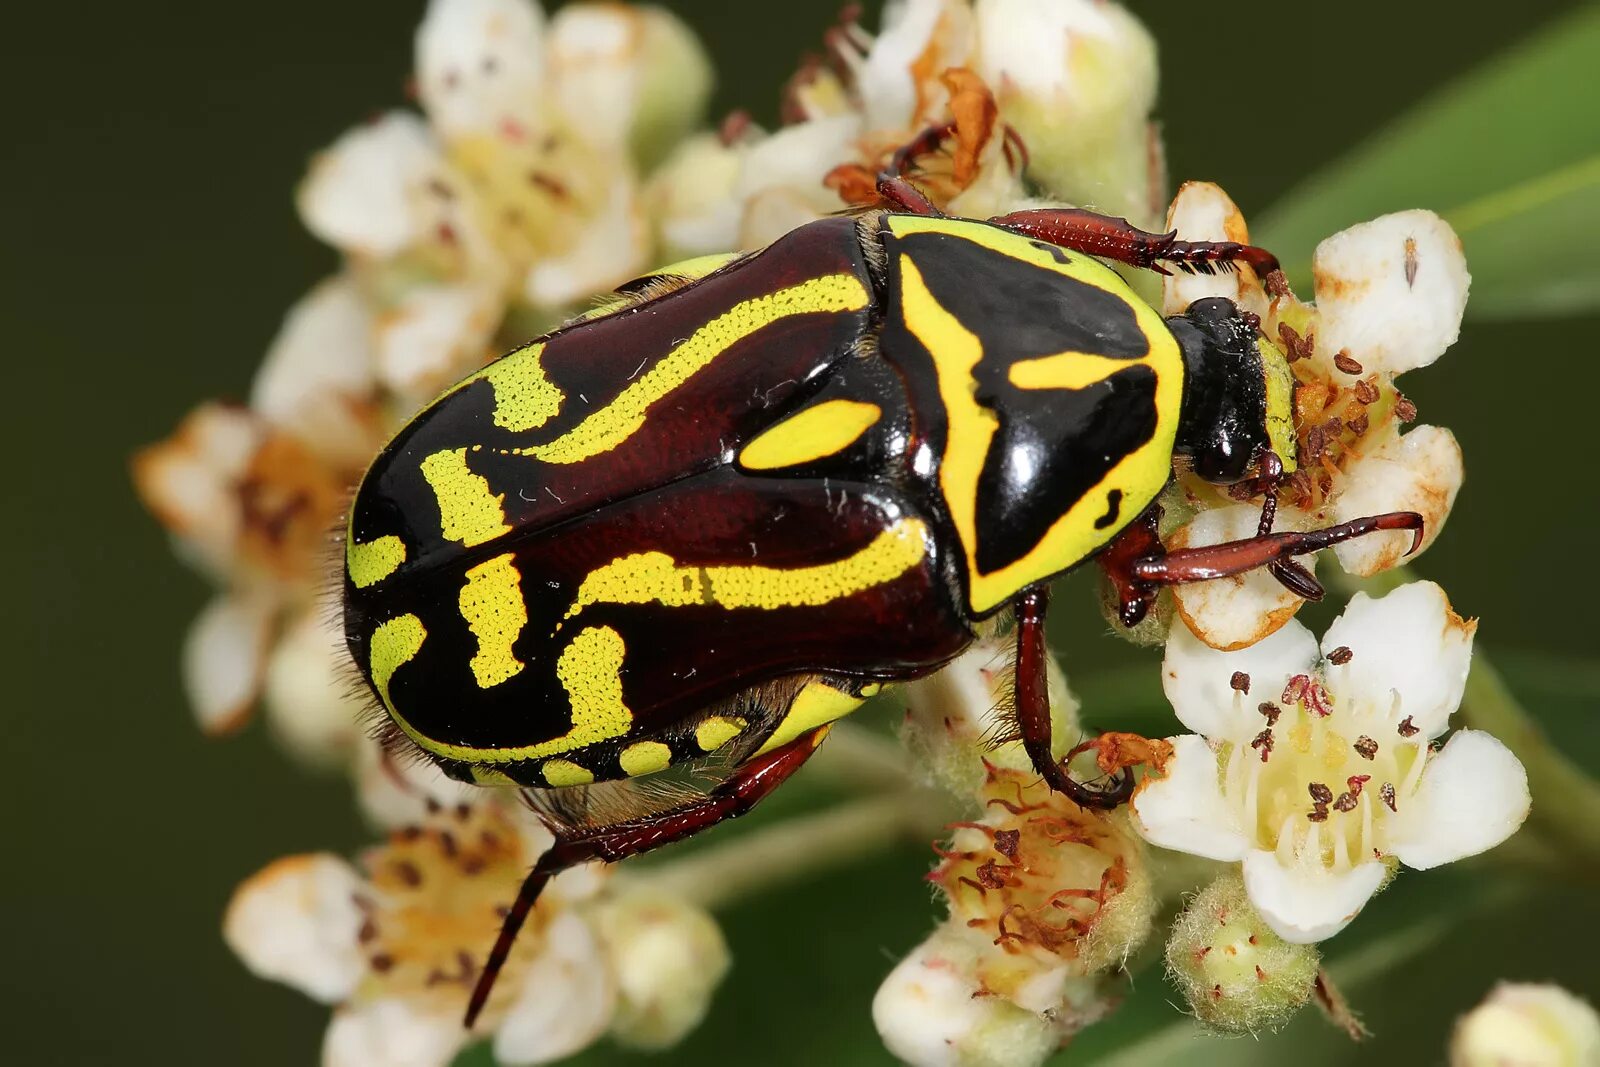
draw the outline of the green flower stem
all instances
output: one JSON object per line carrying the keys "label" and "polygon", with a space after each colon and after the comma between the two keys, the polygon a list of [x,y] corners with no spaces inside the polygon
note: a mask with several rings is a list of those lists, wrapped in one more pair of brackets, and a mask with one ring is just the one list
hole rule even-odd
{"label": "green flower stem", "polygon": [[813,877],[830,868],[844,866],[905,841],[924,841],[939,834],[952,814],[943,796],[928,789],[902,789],[886,794],[864,798],[744,834],[724,844],[702,849],[691,856],[635,873],[621,872],[618,877],[635,878],[653,888],[676,894],[709,909],[729,905],[777,885]]}

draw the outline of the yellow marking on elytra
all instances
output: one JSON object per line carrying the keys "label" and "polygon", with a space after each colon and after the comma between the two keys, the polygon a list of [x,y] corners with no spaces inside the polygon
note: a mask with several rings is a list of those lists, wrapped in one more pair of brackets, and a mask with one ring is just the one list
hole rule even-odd
{"label": "yellow marking on elytra", "polygon": [[466,547],[482,544],[510,531],[505,519],[503,494],[493,494],[486,479],[470,470],[466,462],[467,448],[435,452],[422,460],[420,469],[434,491],[441,512],[441,535]]}
{"label": "yellow marking on elytra", "polygon": [[396,535],[385,535],[366,543],[357,543],[347,531],[346,569],[352,584],[359,589],[367,588],[392,575],[406,559],[405,543]]}
{"label": "yellow marking on elytra", "polygon": [[472,766],[470,770],[471,775],[475,783],[490,786],[514,786],[518,784],[503,772],[491,767]]}
{"label": "yellow marking on elytra", "polygon": [[838,453],[851,445],[881,417],[881,409],[875,404],[844,399],[832,399],[802,410],[766,430],[745,446],[739,455],[739,462],[748,469],[766,470],[799,465]]}
{"label": "yellow marking on elytra", "polygon": [[542,364],[544,342],[537,342],[512,352],[491,364],[481,372],[481,377],[490,383],[494,393],[493,421],[496,426],[516,432],[536,429],[558,414],[565,399],[563,392],[549,380]]}
{"label": "yellow marking on elytra", "polygon": [[715,715],[708,717],[698,724],[695,732],[696,742],[702,751],[707,753],[717,750],[737,736],[744,730],[747,724],[742,717]]}
{"label": "yellow marking on elytra", "polygon": [[572,726],[565,735],[529,745],[505,748],[475,748],[437,741],[421,734],[390,707],[397,725],[423,748],[434,754],[475,764],[512,763],[559,755],[624,735],[632,725],[633,715],[624,702],[620,675],[626,651],[624,639],[614,628],[601,626],[582,629],[562,651],[556,662],[556,676],[568,694]]}
{"label": "yellow marking on elytra", "polygon": [[763,754],[790,742],[810,730],[836,720],[852,712],[863,703],[865,698],[857,697],[819,681],[811,681],[797,694],[784,717],[756,754]]}
{"label": "yellow marking on elytra", "polygon": [[798,284],[740,302],[703,325],[632,381],[609,403],[589,415],[573,429],[550,442],[512,450],[513,454],[530,456],[549,463],[577,463],[613,449],[636,433],[645,423],[648,409],[692,378],[740,340],[781,319],[798,314],[855,311],[867,306],[869,296],[862,282],[852,273],[842,273],[812,278]]}
{"label": "yellow marking on elytra", "polygon": [[521,591],[521,577],[511,553],[504,553],[469,569],[458,599],[460,612],[477,641],[478,647],[470,662],[478,687],[485,689],[500,684],[521,672],[526,665],[513,654],[513,647],[528,619],[526,607]]}
{"label": "yellow marking on elytra", "polygon": [[[1021,388],[1073,388],[1080,372],[1089,378],[1091,363],[1106,371],[1144,365],[1156,372],[1156,430],[1148,441],[1115,464],[1100,483],[1070,505],[1030,551],[996,572],[980,573],[976,561],[976,504],[981,473],[999,423],[994,413],[976,402],[973,371],[983,356],[981,340],[934,298],[910,254],[899,256],[905,324],[932,356],[949,430],[940,472],[940,487],[964,550],[970,608],[977,613],[987,612],[1014,596],[1018,590],[1063,571],[1098,551],[1124,524],[1095,528],[1108,490],[1123,491],[1122,515],[1131,518],[1151,502],[1169,479],[1184,379],[1181,352],[1158,312],[1137,297],[1117,273],[1087,256],[1074,256],[1064,264],[1028,239],[979,222],[897,215],[888,217],[889,229],[898,236],[924,231],[959,238],[1103,290],[1128,305],[1150,348],[1140,359],[1112,360],[1076,353],[1056,354],[1016,363],[1007,374]],[[1068,372],[1065,357],[1077,362],[1078,368]]]}
{"label": "yellow marking on elytra", "polygon": [[1102,382],[1118,371],[1136,365],[1136,361],[1114,358],[1088,353],[1070,351],[1013,363],[1009,369],[1008,377],[1011,384],[1022,389],[1082,389]]}
{"label": "yellow marking on elytra", "polygon": [[566,617],[570,619],[592,604],[660,604],[671,607],[711,604],[730,609],[741,608],[771,609],[822,605],[889,582],[924,561],[930,532],[922,521],[905,517],[877,535],[867,546],[839,561],[803,567],[783,568],[750,565],[684,566],[664,552],[645,552],[622,557],[592,571],[583,581]]}
{"label": "yellow marking on elytra", "polygon": [[596,779],[594,773],[587,768],[568,760],[558,758],[545,761],[541,766],[541,774],[551,787],[567,787],[590,784]]}
{"label": "yellow marking on elytra", "polygon": [[415,614],[406,614],[385,621],[376,628],[370,640],[369,653],[369,670],[373,685],[385,705],[393,713],[394,705],[389,693],[389,685],[396,670],[416,656],[426,636],[426,628]]}
{"label": "yellow marking on elytra", "polygon": [[657,772],[669,766],[671,761],[671,749],[667,744],[656,741],[640,741],[627,746],[619,755],[619,764],[626,775],[630,777],[637,777]]}

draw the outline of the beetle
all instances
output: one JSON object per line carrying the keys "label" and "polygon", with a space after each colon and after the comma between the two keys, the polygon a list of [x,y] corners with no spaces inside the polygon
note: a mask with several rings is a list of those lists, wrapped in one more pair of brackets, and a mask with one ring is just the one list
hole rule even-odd
{"label": "beetle", "polygon": [[[1422,529],[1415,513],[1382,514],[1310,532],[1271,533],[1273,485],[1295,462],[1290,368],[1251,315],[1218,298],[1163,320],[1101,258],[1156,270],[1277,269],[1277,260],[1256,246],[1182,241],[1084,210],[1039,208],[982,221],[945,217],[907,180],[904,151],[877,182],[885,208],[811,221],[757,253],[701,257],[627,284],[597,309],[475,372],[411,420],[373,462],[354,497],[347,526],[342,610],[349,653],[384,710],[392,743],[424,753],[457,780],[526,788],[556,835],[511,907],[467,1008],[470,1026],[543,886],[556,872],[589,860],[615,861],[682,838],[749,810],[808,759],[830,727],[886,684],[930,675],[969,646],[985,621],[1008,610],[1016,616],[1015,727],[1038,773],[1081,806],[1114,807],[1132,793],[1131,771],[1097,787],[1074,780],[1053,752],[1045,677],[1047,583],[1091,558],[1107,568],[1128,626],[1142,618],[1161,586],[1267,568],[1301,596],[1320,596],[1314,577],[1290,558],[1377,530]],[[1167,553],[1156,536],[1157,498],[1178,465],[1220,485],[1255,477],[1267,500],[1258,537]],[[687,765],[709,770],[713,786],[657,785],[656,772]]]}

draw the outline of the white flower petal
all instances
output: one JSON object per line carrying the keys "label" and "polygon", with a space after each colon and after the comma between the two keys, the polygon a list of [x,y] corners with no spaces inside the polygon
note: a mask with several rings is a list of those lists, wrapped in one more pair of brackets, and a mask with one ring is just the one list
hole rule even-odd
{"label": "white flower petal", "polygon": [[[1214,183],[1190,181],[1183,185],[1169,207],[1166,223],[1169,230],[1175,230],[1180,239],[1191,241],[1226,241],[1249,244],[1249,232],[1242,212],[1226,193]],[[1207,274],[1192,274],[1176,271],[1163,279],[1163,305],[1166,315],[1179,314],[1195,301],[1209,297],[1225,297],[1265,319],[1268,305],[1263,288],[1248,266],[1235,271]]]}
{"label": "white flower petal", "polygon": [[937,79],[947,68],[965,65],[972,39],[968,6],[955,0],[904,0],[885,11],[882,31],[877,35],[862,67],[856,73],[856,83],[868,128],[883,130],[912,129],[936,119],[927,108],[942,106],[947,98]]}
{"label": "white flower petal", "polygon": [[352,994],[368,966],[357,937],[364,918],[355,901],[365,885],[353,868],[341,858],[328,854],[309,854],[282,858],[238,886],[226,910],[222,931],[226,942],[255,975],[289,985],[326,1004],[342,1000]]}
{"label": "white flower petal", "polygon": [[499,323],[502,307],[498,291],[489,284],[425,285],[412,290],[380,320],[376,339],[378,373],[386,387],[419,404],[486,361],[493,332]]}
{"label": "white flower petal", "polygon": [[355,782],[357,801],[362,813],[377,827],[387,829],[419,824],[427,817],[429,800],[446,807],[483,798],[482,788],[451,780],[430,760],[416,756],[397,756],[388,754],[377,740],[368,738],[359,740],[355,753]]}
{"label": "white flower petal", "polygon": [[1042,1016],[1020,1009],[1001,996],[984,996],[976,972],[978,947],[964,929],[941,927],[897,965],[877,991],[872,1004],[873,1021],[890,1054],[913,1067],[975,1067],[998,1064],[1020,1067],[1041,1064],[1057,1047],[1062,1038]]}
{"label": "white flower petal", "polygon": [[[1172,588],[1176,608],[1191,632],[1206,644],[1221,651],[1234,651],[1256,644],[1291,620],[1304,602],[1270,575],[1264,567],[1235,576],[1177,585]],[[1250,505],[1238,504],[1201,511],[1171,537],[1170,548],[1208,546],[1256,535],[1261,509]],[[1301,557],[1301,563],[1310,563],[1309,558]]]}
{"label": "white flower petal", "polygon": [[1324,940],[1342,931],[1386,880],[1388,869],[1381,861],[1367,861],[1339,873],[1317,865],[1286,868],[1272,851],[1254,850],[1245,857],[1242,867],[1247,892],[1258,913],[1279,936],[1292,943],[1307,944]]}
{"label": "white flower petal", "polygon": [[315,452],[338,466],[358,468],[368,460],[376,446],[368,406],[375,390],[371,313],[354,284],[341,276],[324,282],[292,306],[253,381],[250,406],[273,424],[293,434]]}
{"label": "white flower petal", "polygon": [[351,129],[315,158],[297,194],[298,209],[308,229],[322,240],[354,254],[376,258],[389,257],[426,238],[434,219],[426,199],[426,184],[448,168],[425,123],[408,112],[391,112],[374,122]]}
{"label": "white flower petal", "polygon": [[1502,742],[1486,732],[1462,729],[1453,735],[1442,750],[1430,757],[1414,795],[1400,798],[1398,812],[1388,818],[1387,848],[1405,864],[1418,869],[1427,869],[1486,851],[1512,836],[1526,818],[1531,802],[1526,772],[1517,757]]}
{"label": "white flower petal", "polygon": [[1328,670],[1327,681],[1338,697],[1388,713],[1396,693],[1400,699],[1393,725],[1408,717],[1425,740],[1439,735],[1460,703],[1469,669],[1476,621],[1466,621],[1454,613],[1443,590],[1433,582],[1412,582],[1376,599],[1358,592],[1325,634],[1321,645],[1325,655],[1342,646],[1354,653],[1348,663]]}
{"label": "white flower petal", "polygon": [[1315,295],[1320,318],[1315,357],[1331,375],[1333,356],[1345,350],[1368,372],[1397,374],[1433,363],[1456,340],[1467,299],[1470,280],[1459,238],[1444,220],[1429,210],[1411,210],[1388,215],[1350,228],[1323,241],[1314,253]]}
{"label": "white flower petal", "polygon": [[704,133],[685,141],[652,176],[645,194],[649,216],[655,221],[665,261],[673,261],[737,248],[742,205],[733,192],[744,166],[745,144],[725,144],[717,134]]}
{"label": "white flower petal", "polygon": [[468,1036],[456,1014],[418,1012],[410,1001],[398,998],[387,998],[342,1008],[335,1013],[325,1036],[322,1052],[322,1067],[446,1067],[464,1045]]}
{"label": "white flower petal", "polygon": [[[1260,731],[1263,721],[1257,710],[1260,703],[1278,698],[1290,676],[1311,672],[1318,658],[1316,639],[1298,621],[1291,619],[1275,632],[1250,647],[1225,653],[1206,645],[1185,626],[1173,626],[1167,641],[1163,666],[1163,689],[1179,720],[1192,731],[1214,739],[1247,741]],[[1251,679],[1248,694],[1232,689],[1233,674],[1241,672]]]}
{"label": "white flower petal", "polygon": [[434,127],[450,140],[472,133],[524,138],[543,126],[544,56],[544,14],[539,5],[525,0],[431,0],[416,35],[417,88],[423,105]]}
{"label": "white flower petal", "polygon": [[1130,803],[1135,827],[1146,840],[1161,847],[1221,861],[1241,860],[1250,850],[1250,842],[1236,814],[1225,802],[1220,789],[1217,755],[1202,737],[1191,734],[1170,738],[1174,750],[1161,776],[1152,773],[1143,780]]}
{"label": "white flower petal", "polygon": [[342,624],[313,607],[287,626],[273,650],[267,666],[263,701],[268,721],[276,737],[290,752],[309,765],[332,768],[345,766],[365,732],[360,720],[367,702],[349,673],[349,655],[345,648]]}
{"label": "white flower petal", "polygon": [[[1332,506],[1332,521],[1337,522],[1393,511],[1415,511],[1424,518],[1424,537],[1418,552],[1425,551],[1440,534],[1465,476],[1461,449],[1450,430],[1431,426],[1419,426],[1401,436],[1390,436],[1385,442],[1350,461],[1341,480],[1343,486]],[[1409,531],[1387,531],[1361,537],[1333,547],[1335,555],[1346,573],[1369,577],[1405,561],[1414,539]]]}
{"label": "white flower petal", "polygon": [[737,247],[752,249],[762,247],[797,226],[843,206],[837,194],[823,185],[821,178],[839,164],[853,159],[862,122],[854,113],[794,124],[778,131],[749,148],[732,197],[744,206]]}
{"label": "white flower petal", "polygon": [[641,208],[639,193],[626,169],[618,169],[607,202],[596,211],[573,244],[560,255],[539,260],[528,273],[524,287],[527,298],[536,305],[553,308],[568,305],[607,291],[649,268],[650,233]]}
{"label": "white flower petal", "polygon": [[202,730],[213,737],[238,729],[247,721],[259,692],[277,611],[269,599],[241,594],[224,594],[213,599],[196,618],[186,635],[181,660],[185,692]]}
{"label": "white flower petal", "polygon": [[564,113],[570,129],[590,143],[620,149],[636,146],[640,164],[647,167],[700,120],[712,86],[712,68],[696,36],[681,20],[664,9],[647,6],[591,3],[566,5],[551,18],[548,37],[548,55],[554,102]]}
{"label": "white flower petal", "polygon": [[612,1027],[613,1036],[637,1048],[658,1049],[673,1046],[702,1021],[730,964],[728,948],[716,921],[705,911],[677,897],[644,889],[624,894],[606,905],[596,920],[596,929],[601,933],[619,992],[619,1009]]}
{"label": "white flower petal", "polygon": [[191,412],[169,438],[139,451],[133,462],[133,478],[142,501],[177,538],[199,566],[219,577],[227,577],[236,561],[236,550],[243,523],[235,488],[265,439],[267,428],[249,409],[220,403],[205,403]]}
{"label": "white flower petal", "polygon": [[614,1011],[616,995],[600,943],[585,921],[570,911],[556,914],[545,929],[543,950],[526,971],[522,987],[495,1035],[493,1046],[495,1058],[505,1065],[543,1063],[568,1057],[588,1046],[606,1030]]}

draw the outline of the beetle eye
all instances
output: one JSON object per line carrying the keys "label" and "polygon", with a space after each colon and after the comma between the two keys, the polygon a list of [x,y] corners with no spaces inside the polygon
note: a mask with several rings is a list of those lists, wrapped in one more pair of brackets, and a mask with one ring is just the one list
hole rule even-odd
{"label": "beetle eye", "polygon": [[1209,483],[1220,485],[1231,485],[1244,479],[1250,469],[1253,456],[1250,449],[1241,447],[1241,443],[1229,437],[1223,437],[1207,448],[1199,450],[1192,457],[1194,472]]}

